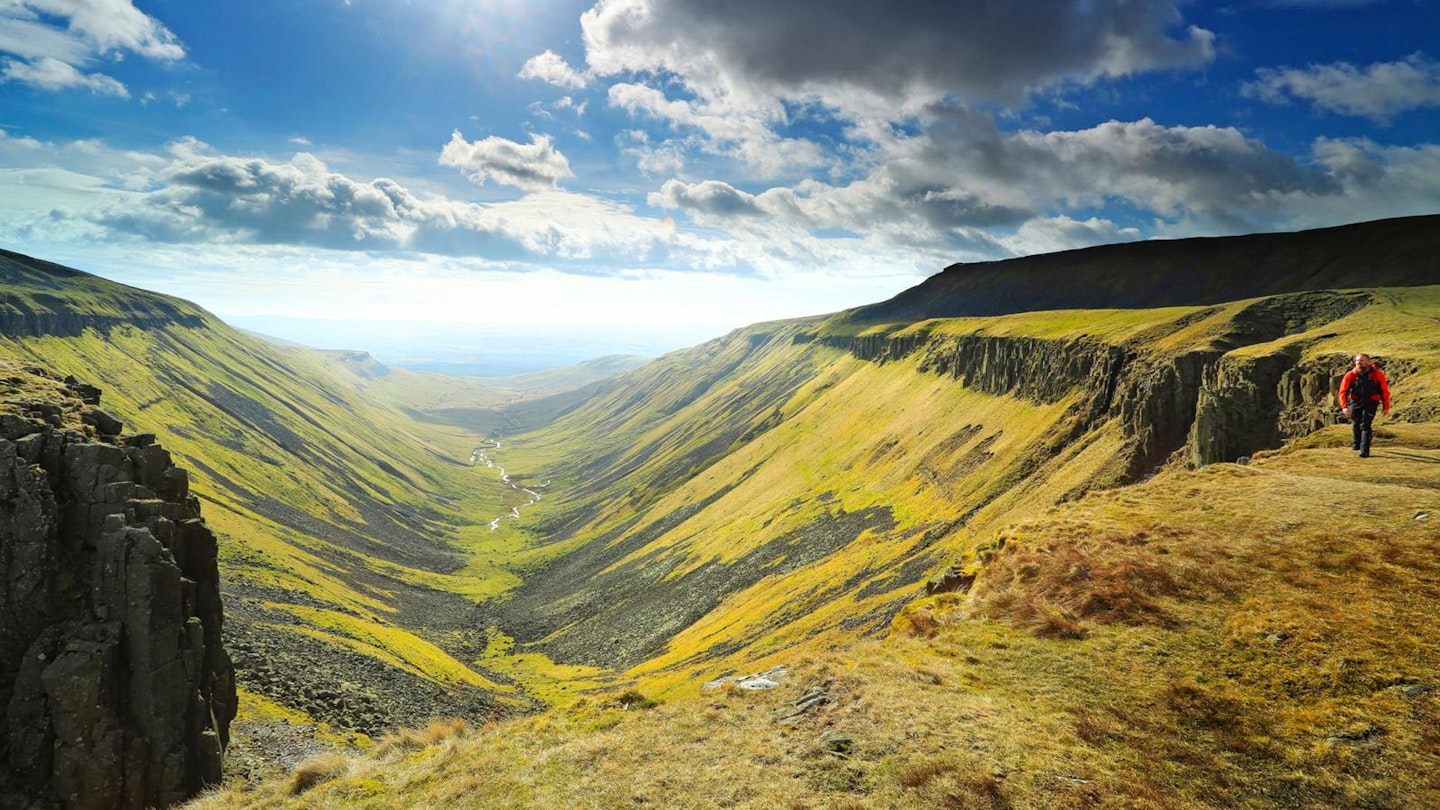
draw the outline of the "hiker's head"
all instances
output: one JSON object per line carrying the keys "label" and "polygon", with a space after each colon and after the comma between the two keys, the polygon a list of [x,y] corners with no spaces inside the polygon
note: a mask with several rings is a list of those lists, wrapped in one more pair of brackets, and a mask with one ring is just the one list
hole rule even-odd
{"label": "hiker's head", "polygon": [[1357,368],[1368,368],[1371,364],[1370,355],[1361,353],[1355,356],[1354,361]]}

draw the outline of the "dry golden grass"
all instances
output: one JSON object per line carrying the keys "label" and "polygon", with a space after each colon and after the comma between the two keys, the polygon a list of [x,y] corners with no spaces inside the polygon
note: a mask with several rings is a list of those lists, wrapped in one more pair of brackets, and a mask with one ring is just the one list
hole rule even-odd
{"label": "dry golden grass", "polygon": [[382,757],[393,754],[405,754],[424,749],[450,739],[464,738],[471,730],[464,720],[452,719],[450,720],[434,720],[426,728],[418,730],[403,728],[382,737],[373,752],[375,756]]}
{"label": "dry golden grass", "polygon": [[339,778],[349,770],[352,764],[350,758],[340,753],[326,753],[311,759],[297,767],[290,780],[288,794],[292,796],[297,796],[325,783]]}
{"label": "dry golden grass", "polygon": [[997,552],[986,559],[975,600],[977,609],[988,618],[1007,620],[1042,637],[1077,638],[1085,635],[1084,619],[1102,623],[1167,624],[1176,620],[1161,604],[1160,599],[1215,587],[1202,570],[1181,571],[1185,563],[1147,549],[1152,537],[1143,530],[1124,532],[1094,532],[1085,527],[1066,527],[1066,535],[1029,542],[1010,540]]}

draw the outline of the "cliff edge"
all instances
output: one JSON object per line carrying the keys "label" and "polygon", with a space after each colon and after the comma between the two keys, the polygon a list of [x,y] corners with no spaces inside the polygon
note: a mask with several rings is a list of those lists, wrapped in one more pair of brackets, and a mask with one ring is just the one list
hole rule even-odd
{"label": "cliff edge", "polygon": [[1381,220],[1307,231],[1122,243],[987,262],[957,264],[886,301],[851,310],[847,315],[856,323],[911,322],[925,319],[999,315],[1031,311],[1122,308],[1131,309],[1206,305],[1281,294],[1328,290],[1431,285],[1440,280],[1440,214]]}
{"label": "cliff edge", "polygon": [[201,518],[198,499],[189,493],[187,476],[150,434],[120,437],[121,424],[98,408],[100,391],[69,378],[62,381],[43,369],[0,360],[0,703],[5,729],[0,738],[0,804],[7,807],[140,808],[173,805],[220,781],[222,753],[236,705],[233,669],[221,642],[222,618],[215,537]]}

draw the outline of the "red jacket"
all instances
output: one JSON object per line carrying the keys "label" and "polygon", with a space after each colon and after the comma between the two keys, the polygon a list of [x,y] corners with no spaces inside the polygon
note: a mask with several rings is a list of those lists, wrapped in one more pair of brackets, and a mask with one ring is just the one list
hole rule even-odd
{"label": "red jacket", "polygon": [[[1391,396],[1387,380],[1383,372],[1377,366],[1371,365],[1369,374],[1378,385],[1380,393],[1371,395],[1369,399],[1382,402],[1384,409],[1388,411],[1391,405]],[[1357,376],[1356,372],[1353,368],[1343,376],[1339,389],[1338,398],[1341,409],[1346,408],[1350,403],[1350,389]]]}

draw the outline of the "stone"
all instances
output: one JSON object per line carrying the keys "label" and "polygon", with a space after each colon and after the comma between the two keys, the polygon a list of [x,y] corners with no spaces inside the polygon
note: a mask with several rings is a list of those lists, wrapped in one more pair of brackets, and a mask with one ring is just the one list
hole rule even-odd
{"label": "stone", "polygon": [[854,741],[852,737],[838,731],[828,730],[819,735],[819,741],[822,747],[828,752],[836,754],[850,754],[854,748]]}
{"label": "stone", "polygon": [[729,675],[706,682],[702,686],[702,691],[714,691],[731,684],[738,688],[748,690],[762,690],[773,689],[786,679],[788,675],[788,668],[784,665],[776,665],[764,673],[757,673],[741,676]]}
{"label": "stone", "polygon": [[1436,688],[1428,684],[1416,683],[1404,683],[1391,687],[1407,698],[1419,697],[1433,693]]}
{"label": "stone", "polygon": [[[120,443],[96,442],[77,430],[53,427],[9,413],[0,414],[0,705],[5,729],[0,736],[0,807],[55,807],[127,810],[176,805],[219,781],[221,756],[236,707],[233,665],[222,644],[223,608],[220,600],[216,538],[201,518],[199,501],[188,492],[188,478],[151,436],[133,437]],[[92,405],[73,400],[62,406],[29,408],[47,420],[58,412],[89,414],[101,434],[121,428]],[[72,383],[69,390],[98,401],[98,393]],[[136,500],[163,492],[170,500]]]}
{"label": "stone", "polygon": [[93,425],[102,436],[117,436],[123,431],[123,423],[100,409],[92,407],[83,414],[82,419],[85,423]]}
{"label": "stone", "polygon": [[72,375],[65,377],[63,381],[78,398],[85,404],[98,405],[102,393],[101,389],[89,384],[80,381]]}

